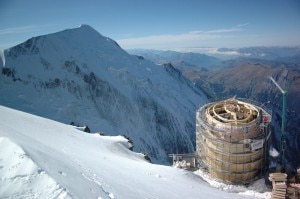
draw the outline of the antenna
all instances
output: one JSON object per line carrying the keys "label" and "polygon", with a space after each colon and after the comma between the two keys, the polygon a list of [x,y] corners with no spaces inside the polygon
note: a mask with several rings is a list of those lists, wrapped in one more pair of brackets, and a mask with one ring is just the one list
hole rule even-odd
{"label": "antenna", "polygon": [[285,167],[285,155],[284,153],[286,141],[285,136],[285,131],[286,113],[286,98],[287,92],[282,89],[274,79],[270,76],[271,81],[273,82],[280,91],[282,94],[282,100],[283,98],[282,105],[282,116],[281,133],[281,141],[280,156],[281,166]]}

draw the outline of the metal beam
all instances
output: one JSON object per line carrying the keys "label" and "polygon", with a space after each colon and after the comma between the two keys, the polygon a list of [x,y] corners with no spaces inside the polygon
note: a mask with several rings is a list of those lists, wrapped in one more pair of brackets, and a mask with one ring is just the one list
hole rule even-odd
{"label": "metal beam", "polygon": [[272,81],[277,87],[281,92],[283,94],[287,92],[283,90],[274,79],[270,76],[271,77],[269,77]]}
{"label": "metal beam", "polygon": [[281,140],[280,157],[281,165],[284,169],[285,167],[285,155],[286,137],[285,132],[286,114],[286,98],[287,92],[282,89],[275,80],[271,77],[269,77],[271,80],[273,82],[283,95],[282,96],[282,116],[281,133]]}

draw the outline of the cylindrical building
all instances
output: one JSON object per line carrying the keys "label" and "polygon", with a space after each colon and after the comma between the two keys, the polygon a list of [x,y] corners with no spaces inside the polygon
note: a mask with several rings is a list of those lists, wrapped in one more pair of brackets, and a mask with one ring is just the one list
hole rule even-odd
{"label": "cylindrical building", "polygon": [[264,109],[252,103],[249,103],[233,98],[227,100],[206,104],[197,111],[196,118],[196,155],[198,158],[198,162],[202,163],[202,167],[206,167],[211,176],[227,183],[231,183],[235,184],[240,183],[244,184],[249,182],[262,174],[267,161],[268,149],[268,143],[270,132],[271,115]]}

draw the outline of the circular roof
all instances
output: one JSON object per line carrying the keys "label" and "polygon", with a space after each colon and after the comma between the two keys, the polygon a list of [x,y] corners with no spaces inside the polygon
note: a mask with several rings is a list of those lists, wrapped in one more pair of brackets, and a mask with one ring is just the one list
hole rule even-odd
{"label": "circular roof", "polygon": [[212,104],[207,110],[207,116],[212,118],[214,120],[221,123],[233,125],[240,125],[247,124],[251,123],[257,119],[259,115],[259,112],[257,108],[251,104],[240,101],[234,98],[230,98],[232,99],[229,99]]}

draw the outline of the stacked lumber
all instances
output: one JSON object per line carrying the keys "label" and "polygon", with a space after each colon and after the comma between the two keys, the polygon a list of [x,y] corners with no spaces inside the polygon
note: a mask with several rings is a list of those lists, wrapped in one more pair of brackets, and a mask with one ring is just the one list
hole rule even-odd
{"label": "stacked lumber", "polygon": [[273,189],[272,190],[272,199],[284,199],[286,198],[287,188],[287,183],[286,185],[287,179],[287,174],[283,173],[271,173],[269,176],[270,181],[272,181],[272,185]]}
{"label": "stacked lumber", "polygon": [[291,183],[287,189],[288,198],[291,199],[300,199],[300,184],[292,183]]}
{"label": "stacked lumber", "polygon": [[295,177],[295,183],[293,183],[289,184],[289,186],[287,190],[288,196],[291,199],[300,199],[300,167],[298,170],[297,168],[297,173]]}
{"label": "stacked lumber", "polygon": [[296,183],[300,183],[300,168],[298,169],[297,170],[296,178],[295,179]]}

